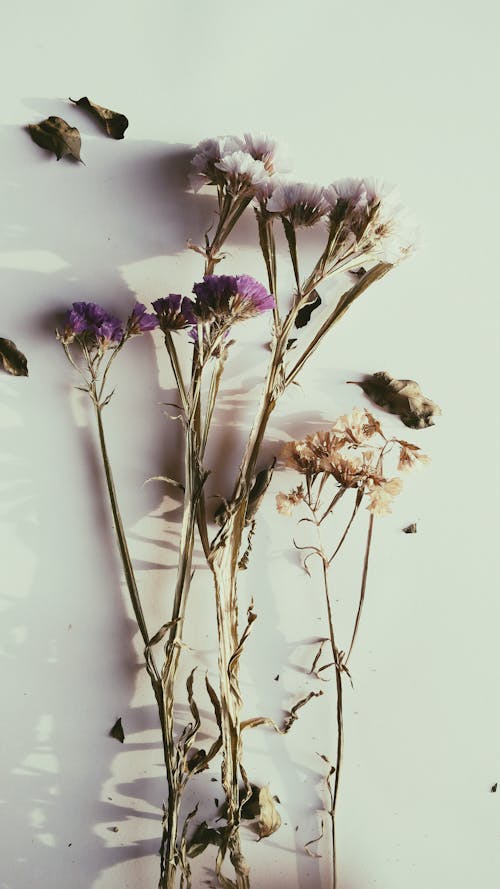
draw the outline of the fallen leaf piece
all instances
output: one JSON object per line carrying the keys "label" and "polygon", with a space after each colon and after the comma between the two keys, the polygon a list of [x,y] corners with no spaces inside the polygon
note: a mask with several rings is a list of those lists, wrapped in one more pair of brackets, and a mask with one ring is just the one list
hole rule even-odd
{"label": "fallen leaf piece", "polygon": [[129,125],[129,121],[125,115],[108,109],[90,101],[88,97],[84,96],[78,100],[70,99],[77,106],[91,113],[104,127],[108,135],[114,139],[119,140],[124,138],[124,134]]}
{"label": "fallen leaf piece", "polygon": [[497,791],[498,784],[496,781],[491,787],[490,792],[492,793],[496,793]]}
{"label": "fallen leaf piece", "polygon": [[121,743],[123,743],[125,738],[124,732],[122,724],[121,717],[119,717],[116,721],[112,727],[109,732],[109,736],[117,740]]}
{"label": "fallen leaf piece", "polygon": [[277,797],[273,797],[267,785],[261,788],[253,784],[251,786],[251,795],[241,808],[241,817],[248,820],[257,819],[256,829],[260,839],[267,837],[276,832],[281,825],[281,818],[275,806],[275,802],[279,801]]}
{"label": "fallen leaf piece", "polygon": [[412,523],[407,526],[406,526],[402,529],[403,533],[408,534],[413,534],[417,533],[417,527],[416,523]]}
{"label": "fallen leaf piece", "polygon": [[13,341],[4,338],[0,338],[0,360],[4,370],[11,375],[20,376],[28,376],[28,371],[27,360],[24,354],[18,350],[16,345]]}
{"label": "fallen leaf piece", "polygon": [[37,124],[28,125],[28,130],[34,142],[41,147],[55,153],[58,161],[64,156],[69,155],[80,162],[81,138],[78,129],[69,125],[66,121],[59,117],[55,116],[51,116]]}
{"label": "fallen leaf piece", "polygon": [[320,306],[322,302],[321,298],[316,290],[312,290],[310,301],[298,311],[295,322],[295,327],[299,329],[306,326],[309,322],[313,311]]}
{"label": "fallen leaf piece", "polygon": [[424,428],[434,425],[434,418],[441,414],[441,410],[438,405],[423,395],[419,386],[414,380],[395,379],[383,370],[372,375],[368,375],[361,381],[347,381],[360,386],[370,400],[390,413],[397,414],[405,425],[411,428]]}

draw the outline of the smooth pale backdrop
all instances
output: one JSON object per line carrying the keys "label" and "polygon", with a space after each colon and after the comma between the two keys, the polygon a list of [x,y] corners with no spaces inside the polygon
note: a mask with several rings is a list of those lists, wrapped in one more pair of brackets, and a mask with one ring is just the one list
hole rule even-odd
{"label": "smooth pale backdrop", "polygon": [[[52,331],[71,301],[89,298],[125,315],[135,301],[188,290],[201,274],[200,258],[184,249],[187,237],[200,241],[213,209],[213,198],[185,192],[186,159],[191,146],[209,135],[267,131],[289,145],[298,177],[326,183],[344,176],[376,176],[397,184],[421,226],[421,249],[356,303],[272,420],[266,455],[276,453],[281,441],[322,426],[355,404],[368,404],[345,380],[376,369],[415,379],[444,409],[436,428],[412,436],[432,457],[432,465],[408,481],[392,516],[377,523],[366,610],[353,662],[354,690],[346,690],[346,757],[339,808],[340,889],[497,888],[500,870],[500,797],[489,790],[500,777],[498,631],[497,304],[495,291],[498,187],[498,10],[493,2],[275,2],[88,2],[79,4],[28,1],[3,13],[1,45],[2,335],[13,338],[29,357],[30,379],[0,378],[0,542],[2,573],[1,889],[46,889],[70,884],[81,889],[146,889],[157,884],[160,809],[164,791],[156,717],[121,579],[88,410]],[[180,467],[180,433],[161,406],[172,399],[172,381],[159,335],[132,342],[116,371],[117,393],[108,411],[109,444],[123,512],[151,626],[168,618],[179,518],[178,499],[144,479]],[[241,665],[247,714],[276,717],[319,683],[306,674],[324,628],[320,587],[302,573],[291,541],[297,525],[275,515],[273,494],[289,483],[279,473],[261,514],[251,567],[242,584],[243,604],[253,595],[258,618]],[[260,845],[245,831],[253,889],[319,889],[330,885],[328,838],[313,846],[322,858],[307,857],[303,845],[320,834],[325,819],[324,765],[316,753],[331,753],[332,688],[325,683],[323,698],[308,705],[286,740],[260,728],[246,738],[247,764],[253,779],[279,796],[283,827]],[[232,361],[218,418],[221,432],[208,453],[214,469],[210,492],[224,494],[238,458],[247,414],[262,378],[267,324],[254,321]],[[197,556],[184,669],[199,659],[200,709],[210,715],[201,690],[204,668],[215,678],[215,624],[208,576]],[[57,160],[31,143],[24,126],[58,114],[81,129],[84,166]],[[123,142],[108,141],[91,121],[66,101],[84,95],[127,114],[131,123]],[[235,234],[224,270],[265,276],[250,212]],[[358,536],[338,569],[335,600],[348,628],[358,586],[362,539]],[[202,796],[201,812],[212,816],[222,787],[205,775],[194,781],[187,802]],[[213,854],[196,860],[194,886],[210,878]],[[106,734],[119,715],[127,737],[122,748]],[[400,533],[411,520],[419,523],[417,536]]]}

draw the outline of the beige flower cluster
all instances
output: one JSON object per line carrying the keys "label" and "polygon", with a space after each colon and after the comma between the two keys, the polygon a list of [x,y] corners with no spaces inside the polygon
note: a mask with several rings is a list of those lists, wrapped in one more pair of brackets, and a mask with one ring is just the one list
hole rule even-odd
{"label": "beige flower cluster", "polygon": [[281,459],[285,465],[297,471],[306,478],[306,485],[300,485],[288,494],[281,492],[276,497],[277,509],[281,514],[291,515],[293,508],[302,501],[308,502],[312,486],[319,478],[322,484],[331,476],[340,489],[355,488],[368,498],[367,510],[379,516],[390,513],[393,500],[401,490],[403,481],[398,477],[388,477],[384,471],[384,459],[392,452],[398,456],[397,470],[404,471],[430,461],[418,446],[401,439],[386,437],[378,420],[369,411],[355,409],[348,415],[341,416],[329,430],[318,431],[301,440],[288,442],[283,448]]}

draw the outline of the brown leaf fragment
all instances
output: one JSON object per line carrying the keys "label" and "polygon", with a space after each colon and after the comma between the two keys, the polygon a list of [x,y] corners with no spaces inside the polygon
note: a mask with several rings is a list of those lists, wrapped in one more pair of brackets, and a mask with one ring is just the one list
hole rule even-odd
{"label": "brown leaf fragment", "polygon": [[66,121],[59,117],[55,116],[51,116],[37,124],[28,125],[28,130],[34,142],[41,147],[55,153],[58,160],[67,155],[69,155],[79,162],[83,163],[80,156],[81,144],[81,138],[78,129],[69,125]]}
{"label": "brown leaf fragment", "polygon": [[123,743],[125,738],[121,717],[119,717],[116,721],[112,727],[109,732],[109,736],[117,740],[121,743]]}
{"label": "brown leaf fragment", "polygon": [[4,370],[11,375],[20,376],[28,376],[28,371],[27,360],[24,354],[18,350],[16,345],[13,341],[4,338],[0,338],[0,360]]}
{"label": "brown leaf fragment", "polygon": [[490,791],[492,793],[496,793],[497,791],[498,783],[496,782],[491,786]]}
{"label": "brown leaf fragment", "polygon": [[411,523],[402,529],[403,533],[408,534],[416,534],[417,532],[417,527],[416,523]]}
{"label": "brown leaf fragment", "polygon": [[438,405],[422,394],[421,390],[417,382],[410,380],[394,378],[384,370],[370,375],[366,375],[362,381],[347,381],[360,386],[369,399],[382,408],[393,414],[397,414],[405,425],[411,428],[421,429],[434,425],[434,419],[442,413]]}
{"label": "brown leaf fragment", "polygon": [[108,109],[91,101],[85,96],[78,100],[70,99],[74,104],[92,114],[101,124],[104,128],[108,136],[114,139],[119,140],[124,138],[124,134],[129,125],[129,121],[125,115]]}

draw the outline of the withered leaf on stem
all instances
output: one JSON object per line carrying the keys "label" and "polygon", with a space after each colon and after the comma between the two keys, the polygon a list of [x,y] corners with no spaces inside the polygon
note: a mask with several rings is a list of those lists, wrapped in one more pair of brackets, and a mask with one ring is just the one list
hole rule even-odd
{"label": "withered leaf on stem", "polygon": [[109,732],[109,736],[117,740],[121,743],[123,743],[125,738],[124,732],[122,724],[121,717],[119,717],[116,721],[112,727]]}
{"label": "withered leaf on stem", "polygon": [[104,128],[108,136],[114,139],[119,140],[124,138],[124,134],[129,124],[128,118],[124,115],[101,106],[89,100],[86,95],[78,100],[70,99],[74,104],[92,114],[101,124]]}
{"label": "withered leaf on stem", "polygon": [[187,851],[188,858],[193,858],[198,856],[206,849],[209,844],[220,846],[224,836],[224,831],[208,827],[207,821],[203,821],[198,826],[194,832],[188,844]]}
{"label": "withered leaf on stem", "polygon": [[416,381],[394,378],[384,370],[370,375],[366,375],[362,381],[347,381],[360,386],[369,399],[382,408],[393,414],[397,414],[406,426],[417,429],[424,428],[434,425],[434,419],[442,413],[438,405],[422,394],[420,387]]}
{"label": "withered leaf on stem", "polygon": [[312,312],[320,306],[322,302],[321,298],[316,290],[312,290],[310,301],[299,310],[295,322],[295,327],[299,329],[306,326],[310,320]]}
{"label": "withered leaf on stem", "polygon": [[34,142],[41,147],[55,153],[58,160],[67,155],[69,155],[79,162],[83,163],[80,156],[81,144],[81,138],[78,129],[69,125],[66,121],[59,117],[55,116],[51,116],[37,124],[28,125],[28,130]]}
{"label": "withered leaf on stem", "polygon": [[8,339],[0,338],[0,360],[4,370],[11,375],[20,376],[28,376],[28,369],[26,356],[19,350],[14,342]]}

